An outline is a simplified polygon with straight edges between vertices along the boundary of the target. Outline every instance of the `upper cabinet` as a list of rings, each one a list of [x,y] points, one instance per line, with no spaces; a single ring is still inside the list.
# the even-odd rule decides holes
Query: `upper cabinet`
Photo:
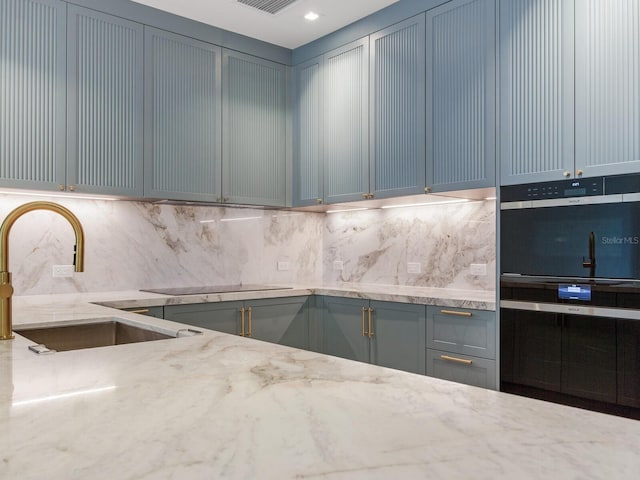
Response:
[[[370,118],[369,122],[370,142],[370,167],[369,194],[376,198],[425,193],[425,175],[425,20],[424,15],[419,15],[370,35]]]
[[[495,0],[455,0],[427,12],[426,16],[427,78],[427,123],[426,130],[427,166],[427,185],[430,191],[455,190],[495,186],[495,106],[496,98],[495,75],[496,42],[495,27]]]
[[[221,49],[213,45],[175,34],[152,28],[145,27],[145,196],[152,197],[220,202],[222,186],[221,120],[222,116],[221,75]]]
[[[68,9],[67,115],[67,189],[71,191],[119,195],[142,196],[143,189],[143,25],[69,4]]]
[[[65,179],[65,126],[66,4],[55,0],[1,0],[0,5],[0,29],[2,37],[0,44],[0,135],[0,186],[5,187],[36,189],[64,189]]]
[[[576,110],[575,119],[576,153],[575,157],[576,171],[588,176],[636,172],[640,171],[640,9],[637,0],[581,0],[576,2],[576,73],[575,78]]]
[[[500,146],[501,184],[509,184],[560,179],[574,175],[574,0],[501,0],[499,8],[500,74]]]
[[[323,128],[324,184],[324,198],[327,203],[361,200],[369,195],[369,168],[368,91],[369,39],[366,37],[324,54]]]
[[[287,93],[288,89],[287,68],[280,64],[236,52],[223,50],[223,146],[222,193],[224,202],[273,206],[285,206],[287,198]]]

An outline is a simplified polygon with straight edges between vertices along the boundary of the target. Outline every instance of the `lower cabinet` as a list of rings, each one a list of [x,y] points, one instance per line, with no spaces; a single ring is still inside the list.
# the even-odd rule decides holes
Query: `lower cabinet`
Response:
[[[425,374],[425,306],[421,305],[366,300],[337,297],[322,297],[321,305],[322,329],[322,353],[349,359],[420,374]]]
[[[231,334],[235,334],[302,349],[309,349],[309,312],[307,304],[308,297],[290,297],[274,299],[195,304],[164,306],[165,319],[181,323]]]
[[[497,385],[497,368],[495,360],[496,348],[496,313],[491,311],[429,306],[427,310],[427,347],[426,370],[427,375],[480,387],[495,389]]]
[[[640,321],[626,320],[620,320],[618,323],[618,380],[617,384],[618,396],[618,403],[624,405],[634,407],[640,407]]]

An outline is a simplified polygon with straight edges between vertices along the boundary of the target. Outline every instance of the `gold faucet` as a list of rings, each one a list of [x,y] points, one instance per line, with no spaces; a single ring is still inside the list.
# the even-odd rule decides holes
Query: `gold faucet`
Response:
[[[55,212],[64,217],[71,225],[75,233],[76,243],[74,250],[74,263],[76,272],[82,272],[84,267],[84,235],[81,224],[76,216],[65,207],[51,202],[37,201],[21,205],[8,214],[0,227],[0,340],[8,340],[14,338],[12,331],[12,314],[11,303],[13,292],[11,281],[11,274],[8,267],[9,245],[8,239],[10,230],[16,220],[26,213],[35,210],[47,210]]]

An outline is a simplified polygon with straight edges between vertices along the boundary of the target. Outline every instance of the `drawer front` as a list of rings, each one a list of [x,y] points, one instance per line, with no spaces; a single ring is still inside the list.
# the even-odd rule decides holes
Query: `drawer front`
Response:
[[[495,359],[496,343],[496,312],[492,311],[451,308],[445,307],[429,307],[427,322],[427,348],[491,359]]]
[[[427,375],[442,379],[479,387],[491,389],[496,389],[496,365],[495,360],[481,358],[464,355],[460,355],[449,352],[427,349]]]

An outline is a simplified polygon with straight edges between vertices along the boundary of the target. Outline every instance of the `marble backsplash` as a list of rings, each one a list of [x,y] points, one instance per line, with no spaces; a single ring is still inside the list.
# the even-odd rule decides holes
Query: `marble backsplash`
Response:
[[[52,212],[33,211],[18,220],[11,230],[9,263],[16,295],[126,290],[158,287],[250,283],[315,285],[344,283],[362,283],[466,288],[492,291],[495,284],[495,201],[461,204],[327,214],[318,213],[204,206],[180,206],[139,202],[32,197],[0,193],[0,220],[20,204],[35,200],[50,200],[65,206],[77,215],[83,226],[86,238],[85,271],[70,278],[52,278],[52,265],[72,264],[74,238],[72,229],[62,217]],[[474,263],[487,263],[487,276],[471,275],[469,266]],[[407,262],[421,263],[421,274],[407,274]],[[289,270],[277,270],[278,262],[288,262]],[[335,260],[343,262],[343,270],[334,270]]]

